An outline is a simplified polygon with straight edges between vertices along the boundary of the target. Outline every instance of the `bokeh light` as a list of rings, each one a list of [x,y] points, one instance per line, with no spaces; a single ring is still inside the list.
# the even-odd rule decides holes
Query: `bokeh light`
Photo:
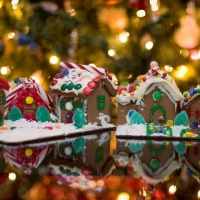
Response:
[[[129,200],[130,198],[129,194],[125,192],[121,192],[123,193],[119,193],[117,199],[118,200]]]
[[[56,56],[54,55],[50,57],[49,62],[50,64],[54,65],[58,63],[59,62],[59,58]]]
[[[140,16],[140,18],[145,16],[146,14],[145,10],[138,10],[136,14],[139,18]]]
[[[169,188],[169,194],[174,194],[176,192],[177,188],[175,185],[171,185]]]
[[[8,176],[9,180],[14,181],[16,180],[16,174],[12,172],[8,174],[10,175]]]

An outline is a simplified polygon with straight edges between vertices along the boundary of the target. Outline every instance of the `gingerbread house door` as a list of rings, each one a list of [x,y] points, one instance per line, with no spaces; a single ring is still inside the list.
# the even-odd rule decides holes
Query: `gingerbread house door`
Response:
[[[195,107],[191,107],[187,109],[187,113],[189,118],[190,127],[191,126],[193,122],[197,122],[200,123],[199,120],[199,109]]]

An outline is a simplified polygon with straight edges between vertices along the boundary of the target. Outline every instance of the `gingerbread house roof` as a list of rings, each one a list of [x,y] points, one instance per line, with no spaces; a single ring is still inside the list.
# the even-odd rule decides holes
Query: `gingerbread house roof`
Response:
[[[8,82],[4,79],[1,77],[0,78],[0,90],[9,90],[10,87]]]
[[[163,88],[168,91],[168,92],[175,101],[182,101],[183,99],[182,93],[180,91],[176,84],[175,80],[168,74],[164,71],[161,70],[158,65],[156,61],[152,61],[150,65],[150,70],[144,75],[139,76],[134,82],[129,85],[125,86],[119,86],[118,93],[116,97],[117,101],[121,104],[124,105],[130,103],[131,101],[135,102],[140,101],[143,99],[144,95],[148,94],[148,90],[150,86],[154,84],[156,88],[156,84],[162,91],[162,87]]]
[[[100,68],[95,67],[91,66],[76,64],[68,62],[61,62],[60,65],[61,69],[60,73],[56,74],[54,78],[50,83],[50,87],[53,93],[64,95],[73,96],[77,97],[78,96],[82,98],[87,98],[95,89],[99,84],[103,83],[111,96],[115,96],[117,91],[118,86],[117,85],[117,79],[113,76],[110,75],[106,69]]]
[[[7,94],[5,107],[7,108],[11,106],[16,104],[16,102],[20,101],[23,99],[25,95],[34,95],[35,99],[36,97],[40,103],[44,104],[47,108],[52,101],[52,98],[45,92],[41,85],[37,83],[34,79],[25,77],[23,78],[17,78],[14,80],[10,82],[10,89]]]
[[[195,87],[191,88],[187,91],[183,92],[183,98],[184,98],[182,102],[184,106],[186,106],[190,103],[197,97],[200,95],[200,86],[199,84]]]

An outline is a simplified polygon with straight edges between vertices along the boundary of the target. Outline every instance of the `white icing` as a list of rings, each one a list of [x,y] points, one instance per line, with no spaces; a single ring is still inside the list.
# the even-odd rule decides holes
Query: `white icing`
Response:
[[[7,129],[9,130],[0,130],[0,141],[6,142],[9,143],[17,142],[32,141],[34,142],[35,140],[40,139],[47,138],[55,136],[66,136],[70,134],[77,133],[81,132],[80,133],[91,130],[95,130],[102,129],[103,127],[96,124],[88,124],[83,127],[83,128],[78,129],[77,130],[73,124],[56,123],[50,122],[42,122],[44,123],[34,121],[30,122],[26,121],[23,117],[22,119],[16,121],[6,120],[4,122],[4,126],[9,128]],[[91,139],[96,137],[95,133],[90,135],[86,136],[83,137]],[[15,129],[11,130],[10,129],[11,127],[15,127]],[[107,125],[110,127],[114,127],[114,125]]]
[[[72,102],[67,102],[65,105],[66,110],[67,110],[71,111],[73,108]]]

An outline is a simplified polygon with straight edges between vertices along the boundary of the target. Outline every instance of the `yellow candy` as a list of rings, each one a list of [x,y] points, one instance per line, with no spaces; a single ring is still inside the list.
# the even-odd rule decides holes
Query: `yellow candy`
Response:
[[[173,126],[173,120],[167,120],[166,125],[169,126]]]
[[[193,146],[193,142],[185,142],[185,146]]]
[[[27,148],[25,151],[25,155],[28,157],[32,155],[33,154],[33,150],[31,148]]]
[[[189,132],[185,132],[185,134],[187,137],[191,137],[195,134],[192,132],[191,132],[187,131]]]
[[[166,135],[170,136],[168,135],[170,135],[170,131],[166,131]]]
[[[169,80],[168,78],[169,82],[173,82],[173,78],[169,78]]]
[[[126,92],[127,91],[123,90],[122,89],[121,94],[125,94]]]
[[[30,105],[30,103],[31,105],[34,101],[33,97],[29,96],[27,96],[25,100],[26,104]]]
[[[135,88],[137,89],[141,86],[137,86]]]
[[[1,130],[8,130],[9,128],[5,126],[2,126],[0,129]]]
[[[137,77],[138,82],[139,81],[143,79],[144,77],[145,79],[145,75],[141,75]]]

